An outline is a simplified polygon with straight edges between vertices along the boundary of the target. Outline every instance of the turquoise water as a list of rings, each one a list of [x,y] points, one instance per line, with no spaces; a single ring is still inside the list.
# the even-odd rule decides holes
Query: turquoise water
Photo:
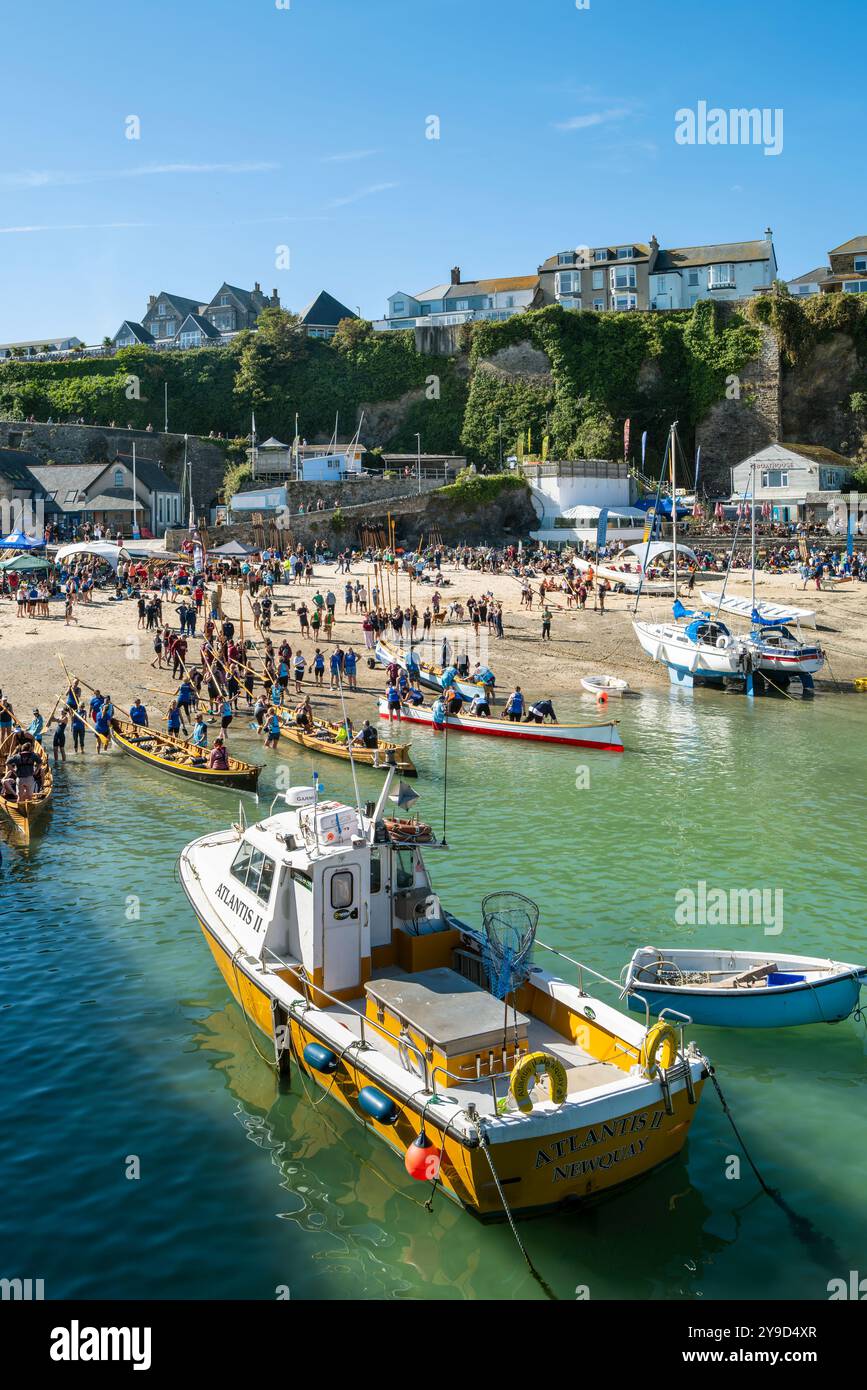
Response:
[[[0,887],[0,1053],[4,1060],[0,1105],[0,1276],[44,1278],[47,1297],[272,1298],[282,1285],[297,1299],[541,1298],[506,1226],[485,1227],[440,1196],[429,1214],[400,1164],[335,1104],[309,1105],[296,1072],[291,1093],[279,1093],[271,1071],[259,1060],[175,880],[175,859],[185,842],[236,817],[233,794],[187,788],[115,754],[61,768],[50,828],[27,853],[4,843]],[[622,704],[625,755],[529,749],[455,737],[449,743],[448,837],[452,853],[429,857],[446,905],[475,921],[483,893],[509,885],[541,905],[540,936],[615,978],[637,944],[698,944],[864,959],[865,706],[854,699],[758,702],[706,692],[651,695]],[[755,1160],[766,1178],[813,1227],[800,1227],[760,1192],[745,1162],[739,1180],[726,1177],[727,1156],[739,1152],[714,1094],[707,1087],[682,1158],[622,1194],[589,1209],[523,1223],[522,1236],[539,1270],[561,1299],[586,1284],[593,1298],[825,1298],[827,1280],[863,1268],[867,1236],[863,1165],[867,1144],[864,1023],[774,1032],[699,1032]],[[710,887],[782,889],[783,932],[768,938],[760,926],[674,926],[675,893],[701,880]],[[443,741],[419,730],[413,741],[424,815],[441,826]],[[319,763],[329,795],[352,797],[348,770]],[[281,747],[280,758],[308,781],[310,756]],[[279,759],[269,753],[261,801],[267,810]],[[379,779],[361,771],[362,795],[373,795]],[[141,1162],[138,1180],[125,1177],[131,1154]]]

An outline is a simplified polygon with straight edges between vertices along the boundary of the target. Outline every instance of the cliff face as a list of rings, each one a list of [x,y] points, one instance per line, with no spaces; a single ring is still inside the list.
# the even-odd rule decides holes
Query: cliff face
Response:
[[[860,389],[864,377],[855,342],[848,334],[840,333],[819,344],[805,360],[783,371],[781,383],[783,440],[820,445],[851,456],[861,443],[858,423],[848,405],[852,393]]]

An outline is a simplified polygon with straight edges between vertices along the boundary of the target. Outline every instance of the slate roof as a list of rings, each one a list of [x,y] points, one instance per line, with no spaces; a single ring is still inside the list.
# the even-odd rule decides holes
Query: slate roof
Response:
[[[60,512],[74,512],[82,509],[85,503],[79,500],[79,495],[83,493],[104,473],[109,465],[105,463],[97,464],[37,464],[30,467],[30,471],[36,481],[38,491],[56,492],[55,505]],[[66,501],[67,494],[75,490],[75,500]],[[93,505],[88,501],[86,507]]]
[[[589,248],[589,259],[580,268],[575,260],[570,266],[560,266],[558,258],[560,253],[556,253],[545,260],[540,268],[540,272],[544,272],[561,269],[565,270],[578,268],[591,269],[616,264],[628,264],[649,259],[649,247],[646,243],[634,242],[626,243],[620,242],[610,246],[598,246]],[[594,251],[604,249],[615,252],[618,245],[622,247],[631,246],[636,253],[634,257],[626,259],[618,259],[616,255],[609,256],[607,261],[594,261]],[[574,254],[575,248],[568,248]]]
[[[0,448],[0,475],[19,490],[42,490],[42,485],[33,473],[33,468],[39,464],[38,457],[20,450]]]
[[[172,493],[180,493],[179,487],[162,468],[158,462],[136,456],[136,476],[151,492]],[[128,469],[132,469],[132,457],[131,453],[127,455],[118,453],[114,462],[124,465]]]
[[[161,291],[157,298],[158,300],[164,298],[181,314],[197,313],[202,305],[203,301],[199,300],[195,300]],[[155,306],[149,306],[148,310],[148,314],[152,313]]]
[[[831,249],[828,255],[842,255],[861,252],[867,252],[867,236],[857,236],[844,243],[837,247]]]
[[[735,243],[665,249],[660,249],[654,268],[653,274],[676,271],[685,268],[706,266],[721,263],[739,263],[768,260],[772,257],[772,246],[770,242],[763,240]]]
[[[188,313],[182,322],[178,331],[178,335],[186,331],[190,331],[188,325],[192,322],[196,328],[200,330],[205,337],[212,339],[221,339],[222,335],[220,331],[208,320],[198,313]]]
[[[145,345],[149,345],[153,344],[155,340],[153,336],[140,322],[125,320],[123,322],[115,335],[116,340],[126,328],[130,330],[139,342]]]
[[[797,277],[788,280],[787,283],[791,285],[815,283],[821,283],[829,278],[830,273],[827,267],[818,267]]]
[[[327,292],[322,290],[299,315],[301,322],[309,326],[335,327],[345,318],[355,319],[359,316]]]

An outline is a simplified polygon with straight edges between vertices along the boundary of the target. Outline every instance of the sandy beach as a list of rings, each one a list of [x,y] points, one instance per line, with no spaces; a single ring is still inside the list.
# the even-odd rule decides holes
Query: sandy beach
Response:
[[[585,611],[567,607],[561,591],[547,596],[553,616],[551,640],[543,643],[538,580],[533,581],[533,609],[521,608],[521,584],[514,577],[445,568],[442,606],[489,590],[503,604],[505,637],[483,636],[479,658],[496,672],[499,693],[506,694],[518,682],[530,697],[580,694],[580,676],[603,671],[625,677],[634,691],[668,685],[667,671],[645,657],[631,628],[635,597],[609,594],[604,615],[594,610],[591,596]],[[72,674],[106,693],[123,709],[138,695],[147,705],[154,723],[163,715],[176,688],[168,671],[152,669],[152,634],[138,629],[136,604],[97,592],[92,604],[76,606],[77,625],[65,626],[62,602],[52,602],[49,619],[18,619],[13,602],[0,602],[0,685],[25,725],[36,705],[46,719],[66,686],[61,657]],[[850,687],[855,678],[867,675],[867,586],[852,582],[835,591],[803,590],[798,577],[758,574],[757,597],[816,609],[818,634],[829,660],[817,683],[820,693]],[[319,563],[311,585],[278,586],[271,634],[276,646],[285,635],[295,652],[299,645],[310,661],[316,644],[301,639],[293,604],[331,587],[338,597],[334,639],[366,656],[360,616],[343,612],[343,579],[334,565]],[[345,697],[353,718],[376,715],[375,697],[384,691],[384,672],[370,670],[363,658],[359,664],[359,692]],[[329,690],[327,672],[325,690],[315,691],[312,680],[305,681],[318,713],[330,718],[340,716],[340,695]],[[670,598],[641,599],[640,616],[661,621],[670,615]],[[474,661],[472,626],[466,620],[449,628],[459,645],[465,637]],[[749,596],[749,573],[734,571],[728,592]],[[238,590],[224,588],[224,611],[238,623]],[[413,584],[413,599],[422,613],[434,586]],[[409,601],[409,580],[404,574],[399,579],[399,602]],[[245,597],[245,635],[254,635],[249,599]],[[372,567],[363,562],[353,568],[353,577],[372,575]],[[443,630],[435,628],[434,648],[438,656]],[[190,644],[191,659],[196,661],[199,639]],[[335,643],[317,639],[326,655]],[[163,610],[171,621],[170,603]],[[745,626],[734,618],[732,628]],[[719,588],[719,579],[706,582]]]

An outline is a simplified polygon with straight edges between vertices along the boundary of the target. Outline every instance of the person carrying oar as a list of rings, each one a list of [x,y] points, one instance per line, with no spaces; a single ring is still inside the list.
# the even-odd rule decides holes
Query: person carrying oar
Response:
[[[94,721],[94,731],[96,735],[97,749],[98,754],[108,750],[110,743],[111,721],[114,716],[114,709],[110,696],[106,695],[96,713]]]

